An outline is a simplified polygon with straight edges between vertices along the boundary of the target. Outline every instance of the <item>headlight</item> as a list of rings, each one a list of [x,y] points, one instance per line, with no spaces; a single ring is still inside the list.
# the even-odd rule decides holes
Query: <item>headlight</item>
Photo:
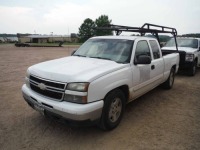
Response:
[[[82,92],[87,92],[89,84],[90,83],[69,83],[67,86],[67,90],[77,91]]]
[[[78,103],[82,104],[86,104],[87,102],[87,93],[89,85],[89,83],[69,83],[67,86],[65,93],[64,100],[70,102]]]
[[[26,86],[30,88],[29,77],[30,79],[30,74],[28,68],[27,70],[25,80]]]
[[[185,61],[193,62],[194,58],[194,55],[192,54],[186,54],[185,59]]]

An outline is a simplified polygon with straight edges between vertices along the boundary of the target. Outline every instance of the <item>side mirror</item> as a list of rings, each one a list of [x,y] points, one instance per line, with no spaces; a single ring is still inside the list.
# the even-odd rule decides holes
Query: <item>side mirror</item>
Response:
[[[200,48],[199,46],[199,50],[200,52]]]
[[[139,57],[135,60],[135,64],[151,64],[151,58],[149,56],[143,55],[142,55],[138,56]]]
[[[74,50],[73,52],[72,50],[71,57],[76,51],[78,50]]]

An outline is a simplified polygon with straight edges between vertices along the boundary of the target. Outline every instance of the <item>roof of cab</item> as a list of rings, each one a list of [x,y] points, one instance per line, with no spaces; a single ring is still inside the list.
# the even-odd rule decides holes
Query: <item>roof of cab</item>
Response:
[[[140,38],[145,39],[153,39],[157,40],[155,38],[151,37],[137,36],[96,36],[98,37],[93,37],[90,39],[120,39],[133,40]]]

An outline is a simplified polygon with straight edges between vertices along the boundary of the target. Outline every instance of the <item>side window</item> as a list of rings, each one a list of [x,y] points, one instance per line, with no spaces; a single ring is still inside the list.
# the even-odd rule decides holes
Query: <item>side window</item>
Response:
[[[198,39],[199,42],[198,49],[200,52],[200,40]]]
[[[150,44],[153,54],[154,59],[156,59],[160,58],[160,54],[159,47],[156,41],[152,40],[150,40]]]
[[[137,44],[135,52],[135,58],[136,62],[137,60],[140,55],[145,55],[150,57],[151,59],[151,55],[149,47],[147,41],[139,41]]]
[[[199,41],[199,48],[200,46],[200,39]]]

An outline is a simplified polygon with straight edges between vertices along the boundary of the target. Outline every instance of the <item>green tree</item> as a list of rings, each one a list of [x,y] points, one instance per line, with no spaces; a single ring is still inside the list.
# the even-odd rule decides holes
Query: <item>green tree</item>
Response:
[[[80,27],[79,30],[79,35],[78,33],[80,40],[80,42],[84,42],[91,37],[94,36],[95,32],[94,29],[95,25],[94,21],[89,18],[87,18],[87,20],[86,18]]]
[[[200,38],[200,33],[193,33],[189,34],[183,34],[182,37],[193,37]]]
[[[106,25],[111,24],[112,20],[109,20],[108,16],[104,15],[101,15],[100,17],[95,20],[95,23],[97,27],[101,27]],[[113,32],[108,30],[96,30],[95,35],[99,36],[108,35],[113,35]]]

